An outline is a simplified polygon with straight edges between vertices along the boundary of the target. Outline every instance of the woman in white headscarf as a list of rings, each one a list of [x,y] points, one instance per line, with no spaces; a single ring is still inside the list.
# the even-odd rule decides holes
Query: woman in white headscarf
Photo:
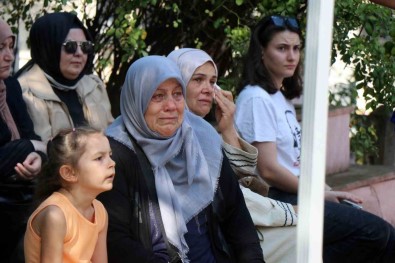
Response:
[[[160,56],[148,56],[135,61],[129,69],[121,94],[121,114],[107,130],[113,152],[117,176],[112,190],[97,197],[107,208],[109,214],[108,249],[110,262],[264,262],[257,235],[235,176],[229,176],[232,172],[227,158],[222,155],[220,137],[210,124],[185,110],[185,88],[178,68],[171,60]]]
[[[174,61],[180,69],[184,83],[186,83],[186,101],[189,111],[203,118],[208,114],[215,97],[216,109],[217,129],[221,134],[224,141],[223,146],[232,168],[238,176],[242,191],[248,208],[254,223],[261,238],[261,246],[263,250],[266,262],[278,262],[287,263],[296,261],[296,229],[297,219],[296,214],[292,205],[274,200],[261,195],[259,190],[262,186],[256,187],[260,185],[260,178],[255,173],[257,158],[257,149],[239,137],[234,127],[233,118],[235,107],[231,96],[229,99],[224,96],[224,91],[216,88],[216,84],[218,76],[216,65],[211,57],[203,50],[191,48],[181,48],[171,52],[167,57]]]

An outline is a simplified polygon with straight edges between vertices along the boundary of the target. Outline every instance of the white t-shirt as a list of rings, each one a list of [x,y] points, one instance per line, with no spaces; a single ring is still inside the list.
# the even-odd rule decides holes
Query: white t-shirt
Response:
[[[239,95],[236,102],[235,124],[240,136],[250,143],[257,142],[276,142],[278,156],[277,157],[279,164],[285,167],[296,176],[300,176],[301,129],[296,117],[295,109],[291,102],[285,98],[280,91],[270,95],[265,90],[258,86],[247,86]]]

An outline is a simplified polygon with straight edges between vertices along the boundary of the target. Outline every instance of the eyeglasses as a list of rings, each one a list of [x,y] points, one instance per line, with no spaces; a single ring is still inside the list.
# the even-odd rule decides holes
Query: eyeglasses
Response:
[[[84,54],[92,54],[94,50],[94,45],[92,42],[88,41],[67,41],[62,44],[66,53],[71,54],[75,54],[77,50],[77,49],[79,45],[81,49]]]
[[[299,25],[296,19],[291,17],[275,16],[270,16],[272,23],[276,26],[284,27],[288,25],[289,26],[294,28],[299,29]]]

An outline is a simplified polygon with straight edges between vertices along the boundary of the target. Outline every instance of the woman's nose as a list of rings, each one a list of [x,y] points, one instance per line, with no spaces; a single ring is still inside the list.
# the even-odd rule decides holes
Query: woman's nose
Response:
[[[6,52],[4,58],[8,61],[13,61],[14,59],[14,49],[12,48],[6,48]]]
[[[297,57],[297,52],[295,50],[291,49],[290,51],[289,49],[288,55],[288,59],[291,60],[295,60]]]
[[[208,81],[207,81],[203,83],[202,93],[207,94],[212,94],[214,92],[214,88],[212,84]]]
[[[77,48],[74,54],[74,55],[78,54],[79,55],[83,55],[83,51],[82,50],[81,45],[77,45]]]
[[[165,110],[168,110],[166,111],[176,109],[176,101],[172,96],[168,96],[165,101]]]

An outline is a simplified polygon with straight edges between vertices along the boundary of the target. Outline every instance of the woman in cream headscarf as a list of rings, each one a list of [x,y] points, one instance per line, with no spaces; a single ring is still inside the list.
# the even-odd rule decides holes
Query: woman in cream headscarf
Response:
[[[9,78],[12,64],[14,60],[14,52],[15,38],[9,26],[4,20],[0,19],[0,227],[0,245],[1,249],[0,258],[7,260],[14,250],[21,232],[23,234],[25,216],[28,217],[26,205],[29,204],[32,190],[29,186],[29,182],[39,173],[45,150],[45,145],[39,141],[41,139],[33,132],[33,124],[27,112],[25,103],[22,98],[21,88],[16,80]]]
[[[112,190],[98,197],[107,208],[109,215],[108,248],[110,262],[264,262],[257,235],[236,180],[232,173],[227,158],[223,156],[221,149],[221,139],[212,126],[198,117],[185,110],[185,88],[178,68],[171,60],[160,56],[148,56],[138,60],[129,68],[121,95],[121,114],[107,130],[113,152],[113,158],[116,163],[116,176]]]
[[[273,200],[257,193],[262,186],[258,188],[260,178],[255,173],[257,157],[257,152],[256,148],[239,137],[234,127],[233,120],[233,116],[236,109],[231,96],[229,99],[224,96],[225,91],[215,88],[218,75],[216,65],[210,56],[203,50],[191,48],[182,48],[173,51],[168,55],[178,66],[182,74],[183,80],[186,84],[186,102],[189,110],[193,113],[203,118],[208,114],[211,109],[214,98],[217,105],[216,109],[217,127],[223,138],[223,147],[233,169],[238,176],[240,184],[251,188],[241,187],[246,203],[254,223],[261,236],[261,246],[263,250],[266,262],[274,262],[288,263],[296,261],[296,227],[297,219],[296,214],[292,205]],[[253,180],[255,184],[247,184]]]

